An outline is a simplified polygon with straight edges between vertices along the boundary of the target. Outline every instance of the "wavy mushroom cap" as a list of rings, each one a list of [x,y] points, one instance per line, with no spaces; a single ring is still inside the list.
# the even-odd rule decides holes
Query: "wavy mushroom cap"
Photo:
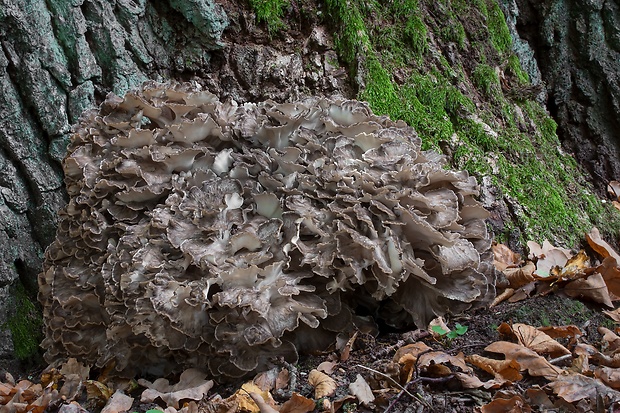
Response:
[[[130,376],[143,372],[162,374],[206,365],[214,376],[239,377],[265,368],[275,356],[295,362],[298,351],[323,350],[339,332],[353,331],[360,320],[355,314],[359,307],[395,325],[425,325],[433,317],[488,301],[493,296],[495,279],[485,218],[488,214],[475,199],[479,186],[466,172],[447,170],[445,157],[421,150],[420,139],[409,125],[374,115],[364,102],[314,98],[291,104],[219,102],[216,96],[191,84],[148,84],[122,98],[110,94],[99,110],[86,113],[75,130],[64,165],[69,203],[61,212],[57,238],[47,251],[44,271],[40,277],[40,298],[44,306],[47,362],[70,356],[100,367],[113,365],[119,374]]]

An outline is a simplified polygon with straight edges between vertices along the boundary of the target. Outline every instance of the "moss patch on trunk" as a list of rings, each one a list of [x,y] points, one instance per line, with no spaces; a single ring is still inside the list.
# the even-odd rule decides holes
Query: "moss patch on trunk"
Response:
[[[396,0],[392,1],[326,0],[328,14],[333,23],[337,50],[359,86],[358,98],[369,102],[375,112],[406,121],[418,131],[426,147],[441,150],[450,156],[454,167],[466,169],[480,180],[487,176],[496,189],[496,203],[503,203],[510,212],[501,226],[493,229],[501,242],[512,236],[520,241],[549,239],[566,246],[577,246],[592,226],[597,226],[606,236],[616,238],[620,227],[617,211],[597,198],[572,156],[563,152],[555,130],[556,125],[531,91],[535,90],[512,51],[511,38],[502,12],[495,0],[478,0],[471,2],[460,0]]]

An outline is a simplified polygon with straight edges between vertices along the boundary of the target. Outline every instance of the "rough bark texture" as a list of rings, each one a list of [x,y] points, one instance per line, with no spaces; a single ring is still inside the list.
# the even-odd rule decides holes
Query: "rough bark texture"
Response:
[[[605,1],[599,0],[583,2],[574,0],[548,1],[517,0],[519,14],[516,27],[519,33],[533,48],[549,95],[548,109],[558,124],[558,134],[564,145],[588,171],[594,177],[593,181],[602,195],[605,190],[606,182],[620,178],[620,3],[616,1]]]
[[[70,125],[76,122],[83,110],[99,103],[110,92],[121,94],[149,79],[198,79],[223,99],[231,97],[240,102],[270,98],[279,101],[293,99],[312,94],[348,94],[346,76],[337,66],[337,56],[325,31],[311,20],[291,24],[290,36],[282,40],[279,48],[270,46],[268,33],[254,24],[255,16],[231,3],[226,10],[212,0],[171,0],[167,1],[97,0],[0,0],[0,199],[0,367],[15,365],[15,355],[29,356],[36,347],[36,338],[33,348],[14,348],[11,333],[37,315],[18,310],[21,302],[16,298],[15,289],[24,287],[31,297],[36,294],[36,276],[41,271],[42,253],[55,236],[56,213],[66,202],[60,165],[70,136]]]

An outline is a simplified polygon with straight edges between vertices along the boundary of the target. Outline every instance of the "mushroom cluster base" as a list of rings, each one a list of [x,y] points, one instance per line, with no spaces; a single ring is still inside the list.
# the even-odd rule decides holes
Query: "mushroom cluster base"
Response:
[[[487,213],[475,198],[479,185],[466,172],[447,169],[444,156],[421,149],[421,141],[410,126],[373,114],[365,102],[316,98],[281,105],[271,101],[238,105],[233,101],[223,102],[194,84],[147,84],[122,98],[110,94],[98,110],[87,112],[75,130],[64,165],[69,203],[60,213],[57,238],[47,250],[40,282],[40,300],[44,307],[46,361],[53,363],[70,356],[97,367],[112,367],[118,375],[167,374],[195,366],[209,371],[215,377],[241,377],[268,367],[275,358],[295,362],[299,353],[328,349],[338,334],[348,334],[368,322],[361,312],[395,327],[423,326],[434,317],[488,302],[494,294],[495,275],[490,252],[491,240],[484,221]]]

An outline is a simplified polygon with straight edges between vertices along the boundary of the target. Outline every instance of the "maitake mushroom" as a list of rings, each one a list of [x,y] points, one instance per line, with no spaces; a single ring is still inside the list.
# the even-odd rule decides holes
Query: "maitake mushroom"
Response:
[[[70,356],[100,367],[113,365],[119,375],[164,374],[193,366],[208,367],[214,376],[239,377],[266,367],[274,356],[295,361],[299,352],[326,348],[337,333],[355,329],[358,307],[392,325],[425,325],[432,317],[488,301],[494,293],[494,278],[484,209],[473,197],[478,194],[477,182],[465,172],[446,169],[446,159],[434,152],[420,151],[420,140],[411,126],[374,115],[365,102],[313,98],[292,104],[219,102],[216,96],[193,84],[147,84],[122,98],[110,94],[99,110],[86,113],[75,131],[64,165],[69,203],[60,213],[57,239],[47,250],[44,270],[40,278],[40,299],[44,306],[46,359],[49,363]]]

